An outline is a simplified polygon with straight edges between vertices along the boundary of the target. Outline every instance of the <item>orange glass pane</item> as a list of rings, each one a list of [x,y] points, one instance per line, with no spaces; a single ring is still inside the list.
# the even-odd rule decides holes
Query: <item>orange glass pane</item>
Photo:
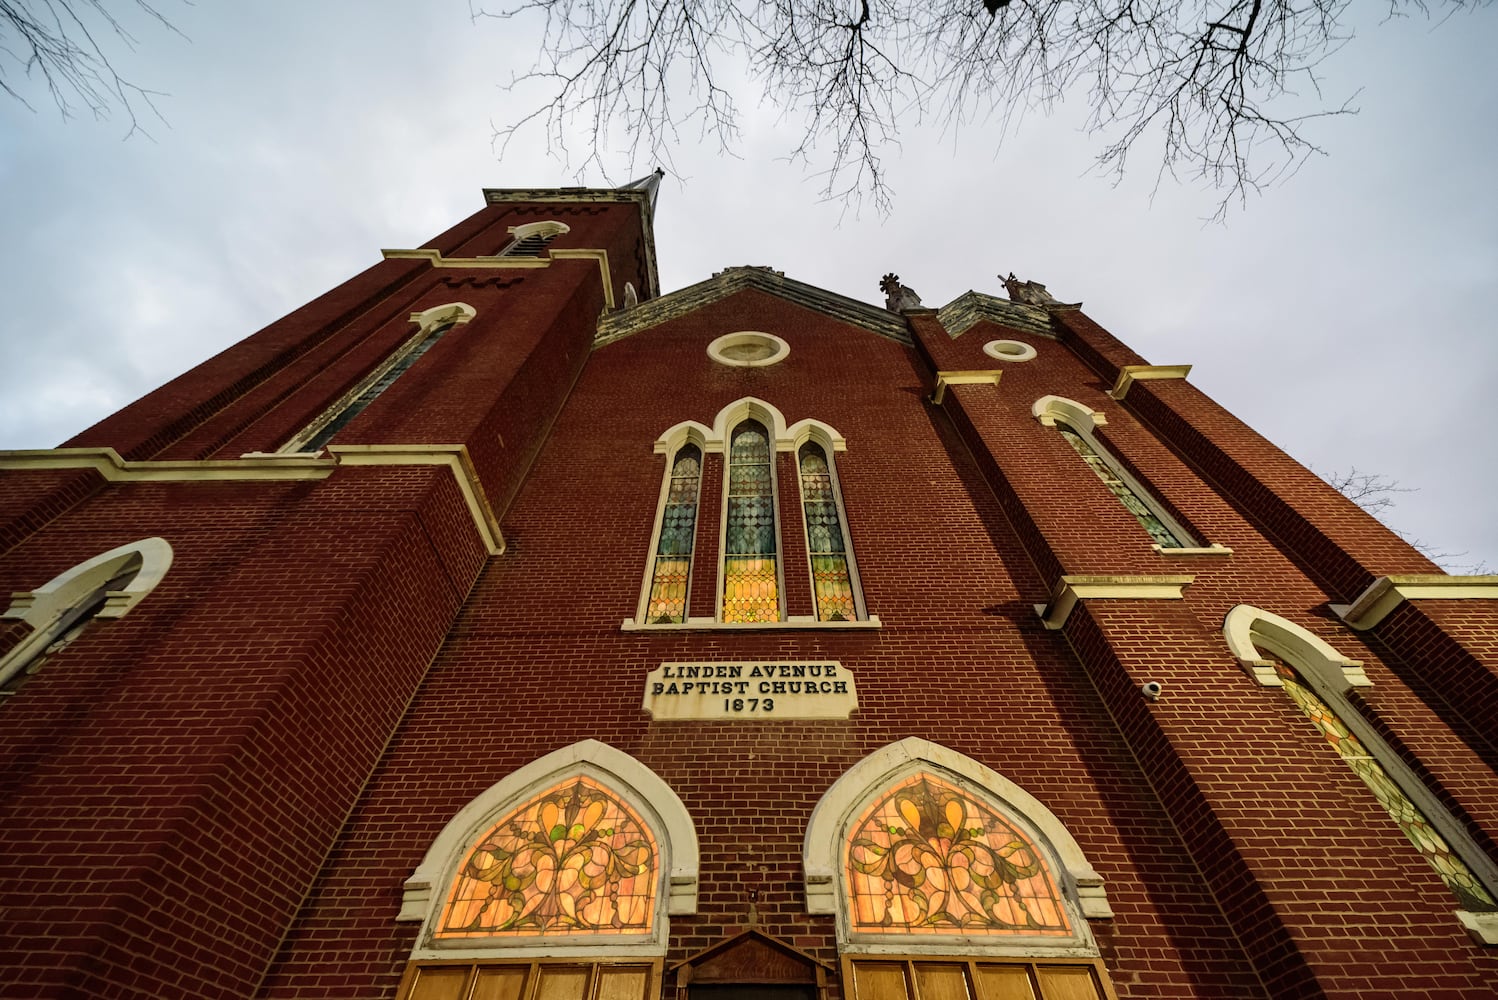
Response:
[[[922,773],[903,782],[873,804],[858,821],[844,851],[853,930],[863,932],[1069,936],[1073,933],[1063,900],[1039,850],[1023,833],[986,805],[933,775]]]
[[[483,834],[458,871],[435,935],[439,938],[588,934],[639,934],[652,929],[659,868],[657,843],[646,826],[627,805],[588,778],[578,776],[536,797]]]
[[[726,622],[770,622],[779,620],[778,585],[778,543],[772,469],[773,451],[768,431],[758,421],[746,420],[734,430],[729,456],[724,545],[722,620]]]

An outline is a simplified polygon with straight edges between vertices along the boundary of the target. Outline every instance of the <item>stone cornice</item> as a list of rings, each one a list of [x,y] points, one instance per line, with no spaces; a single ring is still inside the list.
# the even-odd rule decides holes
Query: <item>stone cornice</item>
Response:
[[[944,401],[947,387],[952,385],[985,384],[998,385],[1002,371],[997,369],[989,370],[943,371],[937,372],[935,389],[932,396],[932,402],[940,406]]]
[[[1374,628],[1408,599],[1479,599],[1498,600],[1498,575],[1456,576],[1441,574],[1402,574],[1382,577],[1372,583],[1349,605],[1331,605],[1332,609],[1353,629],[1363,631]]]
[[[1188,365],[1129,365],[1121,367],[1115,383],[1108,395],[1117,400],[1123,400],[1132,384],[1137,381],[1173,379],[1185,379],[1193,366]]]
[[[601,318],[595,338],[595,349],[710,305],[742,290],[755,289],[778,297],[792,303],[907,345],[912,342],[903,318],[882,308],[841,296],[792,279],[766,267],[733,267],[725,270],[702,282],[626,309],[610,313]]]
[[[936,314],[938,320],[952,338],[957,338],[979,322],[986,320],[1014,329],[1054,339],[1058,339],[1046,309],[1021,303],[970,290],[939,309]]]
[[[1115,576],[1067,575],[1059,580],[1048,603],[1034,606],[1047,629],[1060,630],[1079,601],[1088,599],[1167,600],[1179,600],[1184,598],[1184,590],[1195,578],[1191,575],[1135,576]]]
[[[0,451],[0,470],[26,471],[63,470],[92,470],[109,482],[128,483],[152,482],[295,481],[322,480],[331,475],[338,466],[381,466],[414,465],[443,466],[452,473],[485,548],[492,555],[502,554],[506,546],[497,521],[467,450],[463,445],[329,445],[329,458],[307,453],[254,453],[232,460],[178,461],[125,461],[113,448],[75,448]]]

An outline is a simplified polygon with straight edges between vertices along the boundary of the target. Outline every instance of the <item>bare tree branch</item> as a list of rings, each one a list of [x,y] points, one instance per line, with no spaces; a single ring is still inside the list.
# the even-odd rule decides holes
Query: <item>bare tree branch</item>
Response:
[[[113,44],[132,50],[138,42],[116,12],[122,7],[175,33],[175,27],[147,0],[9,0],[0,0],[0,90],[35,111],[26,93],[35,89],[46,93],[65,119],[84,111],[101,120],[120,110],[129,118],[129,134],[141,131],[140,112],[145,108],[159,120],[160,116],[152,99],[161,95],[136,84],[118,74],[106,49]]]
[[[1428,558],[1450,573],[1469,574],[1482,574],[1490,571],[1484,561],[1467,559],[1467,551],[1453,552],[1437,548],[1409,535],[1389,523],[1387,514],[1395,506],[1397,495],[1418,492],[1413,488],[1401,487],[1395,479],[1379,474],[1360,472],[1355,466],[1344,472],[1334,470],[1323,477],[1330,485],[1380,521]]]
[[[495,0],[492,6],[473,6],[473,15],[540,25],[538,62],[514,81],[550,85],[552,98],[497,131],[500,144],[537,125],[565,157],[565,138],[579,123],[591,146],[579,167],[602,166],[617,154],[666,160],[688,126],[693,139],[732,147],[746,87],[800,128],[789,154],[820,174],[824,197],[888,206],[889,192],[880,157],[898,143],[899,126],[931,116],[950,127],[997,117],[1007,125],[1029,110],[1046,110],[1065,99],[1086,100],[1089,127],[1102,144],[1097,162],[1117,177],[1142,147],[1158,160],[1157,177],[1195,178],[1222,192],[1218,216],[1253,192],[1291,174],[1318,149],[1306,132],[1320,118],[1352,113],[1355,95],[1328,99],[1320,92],[1320,65],[1350,39],[1350,0],[1017,0],[1005,5],[983,0]],[[1457,12],[1492,3],[1485,0],[1388,0],[1388,17]]]

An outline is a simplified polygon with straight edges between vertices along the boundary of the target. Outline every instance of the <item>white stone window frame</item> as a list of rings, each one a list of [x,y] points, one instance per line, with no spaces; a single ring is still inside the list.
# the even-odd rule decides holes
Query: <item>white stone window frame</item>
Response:
[[[1108,425],[1106,415],[1074,400],[1056,395],[1040,397],[1032,406],[1032,414],[1043,426],[1055,428],[1058,423],[1065,424],[1083,438],[1108,467],[1183,545],[1171,548],[1154,542],[1150,548],[1163,555],[1230,555],[1232,550],[1219,544],[1202,545],[1195,534],[1179,522],[1156,497],[1153,492],[1132,475],[1112,453],[1111,449],[1097,439],[1094,428]]]
[[[997,360],[1015,363],[1021,363],[1032,360],[1036,357],[1038,353],[1035,347],[1024,342],[1011,339],[995,339],[984,343],[982,350],[986,355]]]
[[[809,533],[806,527],[805,492],[801,469],[800,450],[806,443],[814,443],[821,447],[827,460],[834,499],[838,515],[857,620],[864,620],[868,618],[859,575],[832,441],[835,433],[824,425],[802,421],[798,426],[804,429],[795,437],[792,452],[797,478],[798,507],[802,519],[803,533],[806,537],[805,560],[811,591],[813,618],[817,617],[816,582]]]
[[[696,515],[694,514],[692,556],[688,570],[687,591],[684,603],[684,620],[690,620],[692,582],[696,575],[696,563],[701,522],[701,498],[708,449],[704,432],[708,430],[699,424],[688,423],[673,428],[674,434],[668,432],[672,441],[668,445],[666,435],[656,442],[655,452],[667,454],[646,565],[635,621],[648,623],[648,605],[655,574],[661,533],[676,460],[681,450],[689,445],[696,446],[701,457],[698,486]]]
[[[339,416],[365,392],[420,345],[434,330],[445,325],[456,326],[470,322],[478,315],[473,306],[463,302],[452,302],[410,314],[409,321],[416,324],[418,329],[371,371],[321,413],[295,436],[271,454],[290,457],[303,457],[320,454],[322,449],[311,452],[302,451],[325,427]],[[254,452],[257,457],[267,457]]]
[[[665,956],[669,937],[669,916],[696,913],[699,876],[699,848],[693,820],[678,796],[655,772],[631,756],[600,741],[588,739],[548,754],[514,771],[479,794],[449,820],[403,886],[402,906],[395,920],[422,923],[410,961],[596,957],[600,956],[652,958]],[[659,853],[656,905],[650,934],[617,934],[436,939],[433,934],[459,869],[476,840],[510,812],[551,787],[581,775],[595,781],[625,802],[653,832]]]
[[[802,851],[807,913],[835,914],[838,946],[842,954],[914,956],[1098,957],[1100,953],[1088,920],[1113,918],[1103,881],[1059,818],[1028,792],[985,765],[947,747],[920,738],[908,738],[878,749],[846,770],[816,804],[807,827]],[[1059,939],[1054,936],[857,933],[852,930],[842,854],[851,827],[874,800],[913,773],[931,772],[993,807],[1043,851],[1076,932],[1072,937]]]
[[[0,659],[0,685],[7,683],[78,624],[83,614],[103,596],[103,605],[92,617],[103,619],[123,618],[161,582],[175,557],[171,545],[161,537],[148,537],[111,549],[72,567],[32,591],[13,593],[11,603],[0,619],[25,622],[32,631]],[[106,589],[108,585],[133,569],[133,574],[116,589]]]
[[[759,331],[739,331],[715,338],[707,347],[707,353],[714,362],[730,367],[764,367],[776,364],[784,360],[790,353],[790,346],[782,337]],[[763,358],[748,360],[735,359],[724,353],[729,349],[747,343],[765,344],[771,348],[771,354]]]
[[[513,256],[516,249],[530,236],[542,236],[549,242],[557,236],[570,232],[570,228],[567,224],[554,220],[545,220],[508,227],[507,231],[513,239],[496,256],[502,257]]]
[[[1354,735],[1493,896],[1498,897],[1498,864],[1488,857],[1440,801],[1389,746],[1346,695],[1354,687],[1372,687],[1360,661],[1343,658],[1329,643],[1288,619],[1248,604],[1239,604],[1229,611],[1223,622],[1223,638],[1245,672],[1263,687],[1283,687],[1283,682],[1263,652],[1272,653],[1292,669]],[[1498,912],[1477,912],[1457,908],[1453,913],[1473,940],[1483,945],[1498,945]]]
[[[865,617],[849,622],[825,622],[811,616],[787,616],[785,610],[784,564],[786,556],[782,545],[777,462],[772,458],[772,486],[777,515],[777,585],[781,594],[781,619],[777,622],[722,622],[721,611],[724,569],[728,485],[727,452],[732,430],[749,417],[759,420],[771,434],[774,455],[790,451],[799,471],[798,448],[807,440],[816,440],[827,452],[830,467],[836,468],[834,453],[847,451],[846,439],[830,424],[808,417],[788,426],[780,409],[757,397],[746,397],[729,404],[718,412],[711,427],[689,419],[667,429],[653,444],[654,453],[668,456],[666,476],[677,451],[689,441],[702,448],[705,476],[707,454],[722,455],[723,468],[716,583],[712,616],[691,617],[689,608],[686,623],[650,624],[644,618],[663,511],[663,501],[658,501],[655,527],[652,533],[647,569],[637,605],[637,618],[622,620],[623,631],[704,629],[729,630],[780,629],[879,629],[883,625],[876,615],[868,614],[856,569],[851,536],[842,502],[841,487],[837,480],[839,507],[850,559],[850,577],[855,587],[855,605]],[[699,570],[695,563],[700,554],[694,539],[694,577]],[[802,511],[798,479],[797,510]],[[695,530],[701,535],[700,520]]]

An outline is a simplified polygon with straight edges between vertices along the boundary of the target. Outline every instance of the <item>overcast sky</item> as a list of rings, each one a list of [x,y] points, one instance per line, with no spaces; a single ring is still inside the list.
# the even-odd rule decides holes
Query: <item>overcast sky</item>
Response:
[[[1394,527],[1444,553],[1453,572],[1498,571],[1498,449],[1484,427],[1493,405],[1482,389],[1498,376],[1498,201],[1493,174],[1498,144],[1498,8],[1434,26],[1420,19],[1369,25],[1327,65],[1327,93],[1356,96],[1361,115],[1322,122],[1313,135],[1329,153],[1214,226],[1215,193],[1167,183],[1156,193],[1147,154],[1118,187],[1089,170],[1095,146],[1078,128],[1084,108],[1031,115],[998,150],[996,129],[908,130],[886,163],[897,196],[888,218],[817,201],[817,181],[783,160],[796,128],[768,112],[750,117],[734,156],[691,142],[677,153],[658,206],[657,239],[663,290],[679,289],[731,264],[768,264],[799,280],[876,303],[880,275],[893,270],[935,307],[971,288],[1002,295],[996,275],[1012,270],[1073,302],[1155,364],[1192,363],[1191,380],[1301,461],[1324,473],[1355,469],[1388,477],[1408,490],[1387,517]],[[131,77],[164,93],[150,139],[125,140],[122,121],[61,120],[43,99],[34,112],[0,97],[0,287],[9,305],[0,321],[0,448],[47,448],[373,263],[382,247],[415,247],[482,206],[482,187],[623,183],[657,164],[620,162],[579,178],[537,143],[494,155],[491,126],[523,109],[496,85],[527,65],[536,40],[515,24],[471,23],[464,0],[208,3],[190,7],[159,0],[185,38],[140,25],[138,51],[117,60]]]

